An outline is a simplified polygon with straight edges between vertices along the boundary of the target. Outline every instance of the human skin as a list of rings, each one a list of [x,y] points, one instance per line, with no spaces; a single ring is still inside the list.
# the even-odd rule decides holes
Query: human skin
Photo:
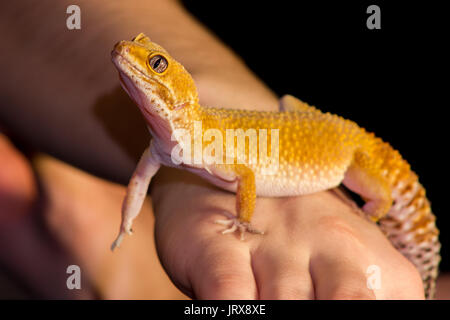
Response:
[[[148,142],[149,137],[135,108],[123,92],[117,89],[118,81],[109,59],[109,52],[116,41],[132,37],[142,31],[164,47],[189,70],[197,84],[201,105],[266,110],[277,110],[277,97],[245,67],[244,63],[192,18],[177,2],[156,0],[143,2],[79,1],[83,17],[81,31],[66,31],[61,15],[70,2],[42,1],[37,9],[25,4],[7,4],[2,13],[0,34],[11,50],[3,50],[1,58],[3,97],[10,107],[1,109],[0,118],[24,139],[40,150],[51,153],[68,162],[98,175],[124,183],[130,176],[139,154]],[[377,227],[358,216],[353,209],[329,192],[293,198],[257,198],[253,224],[267,233],[263,236],[249,235],[245,242],[232,235],[220,236],[221,227],[211,222],[223,218],[223,211],[234,212],[234,195],[210,186],[199,178],[188,173],[164,168],[156,176],[151,190],[156,222],[155,232],[157,249],[162,263],[174,283],[191,297],[206,299],[272,298],[319,299],[424,298],[420,276],[413,266],[392,247]],[[380,266],[383,287],[374,292],[366,287],[366,271],[369,265]],[[94,222],[85,228],[100,228]],[[134,237],[126,237],[125,242],[132,242]],[[16,19],[19,12],[24,19]]]
[[[120,219],[115,209],[120,206],[126,190],[124,186],[95,177],[47,155],[39,153],[26,157],[12,144],[8,137],[0,133],[0,219],[0,298],[79,299],[182,299],[186,298],[170,281],[158,260],[154,244],[154,217],[151,207],[150,197],[145,203],[142,214],[136,221],[136,227],[145,231],[136,235],[133,242],[124,245],[119,252],[113,253],[108,250],[110,239],[115,233]],[[66,286],[67,267],[74,264],[79,266],[81,271],[81,290],[68,290]]]
[[[172,286],[158,263],[152,243],[153,239],[154,219],[151,209],[150,199],[144,204],[143,211],[135,222],[135,229],[144,231],[136,234],[131,241],[124,243],[119,254],[112,254],[105,248],[116,231],[119,218],[113,208],[119,206],[125,192],[125,187],[92,176],[48,156],[39,154],[31,158],[31,163],[0,133],[0,220],[0,236],[2,244],[0,255],[1,265],[15,271],[15,275],[31,290],[35,297],[46,298],[93,298],[95,289],[98,297],[106,299],[179,299],[184,297]],[[83,273],[83,279],[87,278],[90,283],[83,283],[81,292],[67,290],[63,285],[67,276],[65,270],[68,264],[79,264]],[[437,285],[436,299],[449,299],[450,277],[444,274],[439,277]],[[21,293],[2,282],[0,293],[2,298],[25,298],[31,293]],[[41,232],[36,224],[36,213],[45,218],[48,231],[60,245],[50,244],[48,236]],[[32,209],[38,198],[45,199],[46,204],[39,213]],[[102,228],[91,228],[92,223],[102,224]],[[66,253],[56,250],[60,246],[65,248]],[[82,239],[82,243],[72,239]],[[53,279],[53,286],[48,280]],[[38,192],[37,187],[38,182],[40,187]]]

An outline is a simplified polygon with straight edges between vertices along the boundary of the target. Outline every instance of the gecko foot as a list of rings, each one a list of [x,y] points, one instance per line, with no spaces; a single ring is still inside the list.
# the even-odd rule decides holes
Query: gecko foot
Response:
[[[253,228],[248,222],[243,222],[238,219],[238,218],[233,216],[228,219],[224,220],[216,220],[215,223],[223,225],[229,227],[221,232],[223,233],[221,234],[226,234],[231,233],[237,230],[239,231],[240,235],[240,240],[244,240],[245,231],[246,232],[263,235],[265,233],[263,232]]]
[[[123,240],[123,236],[124,238],[125,234],[132,235],[133,231],[131,228],[128,228],[128,230],[124,229],[121,228],[121,229],[118,236],[117,237],[114,241],[111,246],[111,251],[114,251],[115,248],[118,248]]]

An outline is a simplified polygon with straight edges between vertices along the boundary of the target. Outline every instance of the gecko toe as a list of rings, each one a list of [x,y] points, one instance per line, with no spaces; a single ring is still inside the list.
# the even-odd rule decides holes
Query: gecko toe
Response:
[[[246,232],[263,235],[265,233],[264,232],[256,229],[251,226],[248,222],[244,222],[240,221],[237,217],[233,217],[226,220],[218,220],[214,221],[215,223],[223,225],[229,227],[220,233],[225,234],[232,233],[238,230],[240,235],[240,240],[245,240],[245,234]]]
[[[123,239],[124,234],[121,232],[118,236],[114,241],[111,246],[111,251],[114,251],[114,249],[119,247]]]
[[[232,219],[229,219],[225,220],[215,220],[214,222],[217,224],[226,225],[224,226],[229,226],[233,224],[233,220]]]
[[[233,224],[230,226],[231,227],[222,231],[222,234],[232,233],[237,229],[237,225],[235,224]]]

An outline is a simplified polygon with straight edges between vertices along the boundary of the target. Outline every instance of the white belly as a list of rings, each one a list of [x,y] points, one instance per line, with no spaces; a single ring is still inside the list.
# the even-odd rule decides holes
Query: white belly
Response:
[[[257,196],[268,197],[278,197],[304,195],[326,190],[338,186],[342,181],[344,177],[344,171],[332,173],[329,172],[321,174],[320,173],[312,174],[309,172],[300,172],[297,168],[293,167],[285,170],[281,170],[276,174],[271,175],[263,174],[258,170],[255,170],[255,176],[256,192]],[[186,167],[183,168],[200,176],[216,186],[231,192],[236,192],[237,188],[237,181],[235,177],[228,177],[215,175],[202,168],[193,168]]]

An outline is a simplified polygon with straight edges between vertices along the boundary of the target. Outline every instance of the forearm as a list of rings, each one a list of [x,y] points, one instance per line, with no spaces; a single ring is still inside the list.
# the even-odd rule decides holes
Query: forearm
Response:
[[[131,38],[140,32],[145,32],[156,42],[168,49],[175,58],[180,60],[193,75],[199,89],[201,103],[213,106],[268,109],[277,107],[275,97],[245,66],[242,61],[191,17],[177,2],[164,0],[119,2],[98,0],[94,1],[83,0],[78,2],[82,17],[81,30],[69,31],[65,25],[67,1],[41,1],[37,7],[33,3],[7,4],[0,13],[0,35],[3,42],[8,44],[8,50],[2,50],[0,64],[2,71],[1,85],[2,90],[0,116],[0,121],[26,141],[43,151],[51,153],[68,162],[99,175],[126,183],[140,153],[148,142],[148,134],[137,110],[118,86],[116,73],[110,61],[109,53],[114,43],[119,40]]]

